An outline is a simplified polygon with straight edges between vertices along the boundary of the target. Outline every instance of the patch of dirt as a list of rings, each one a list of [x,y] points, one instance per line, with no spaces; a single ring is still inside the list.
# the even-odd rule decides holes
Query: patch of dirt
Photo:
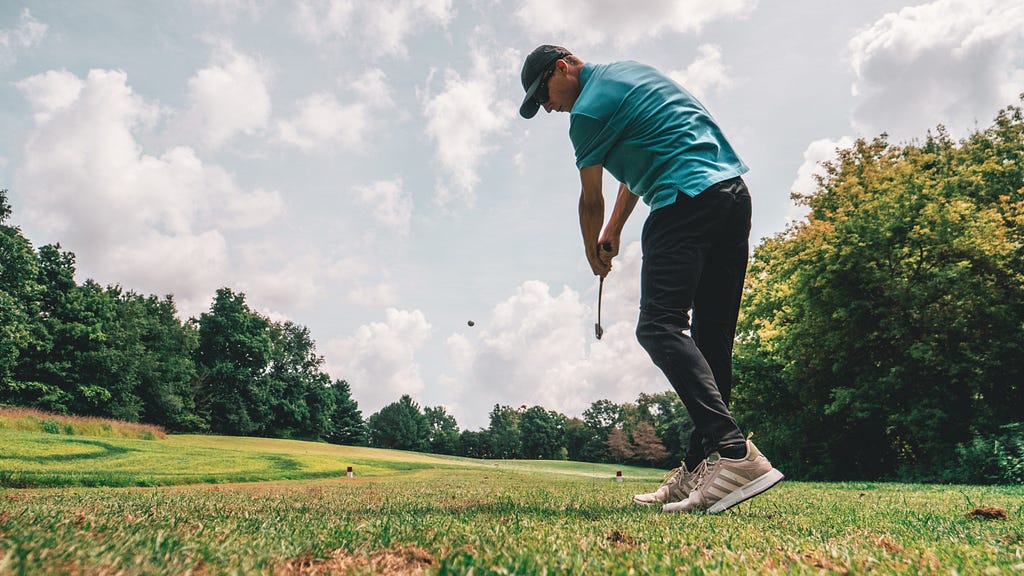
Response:
[[[614,544],[631,548],[637,546],[637,541],[632,537],[625,533],[618,530],[614,530],[606,535],[606,540]]]
[[[883,535],[875,542],[878,547],[892,553],[898,553],[903,552],[904,548],[887,537]]]
[[[432,555],[419,547],[402,547],[393,549],[375,551],[368,556],[354,555],[339,549],[331,553],[331,557],[324,559],[316,559],[308,555],[282,562],[275,566],[273,574],[277,576],[321,575],[371,570],[374,574],[404,576],[413,576],[421,574],[436,563]]]
[[[968,517],[987,520],[1006,519],[1007,515],[1006,510],[998,507],[977,507],[967,513]]]

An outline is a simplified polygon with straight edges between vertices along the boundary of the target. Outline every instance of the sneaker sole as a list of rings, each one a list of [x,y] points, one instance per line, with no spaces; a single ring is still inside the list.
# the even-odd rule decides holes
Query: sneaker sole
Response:
[[[775,485],[784,478],[784,475],[776,469],[772,468],[770,471],[732,492],[711,506],[706,512],[712,514],[720,513],[730,508],[766,491]]]

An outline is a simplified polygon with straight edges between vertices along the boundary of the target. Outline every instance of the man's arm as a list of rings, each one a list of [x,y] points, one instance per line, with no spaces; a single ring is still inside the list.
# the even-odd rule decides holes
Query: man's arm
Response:
[[[581,168],[580,173],[582,188],[579,204],[580,227],[582,235],[587,259],[595,275],[605,277],[610,270],[610,264],[603,261],[599,254],[599,237],[604,219],[604,199],[602,193],[603,165],[597,165]]]
[[[620,252],[620,237],[624,226],[640,197],[633,194],[624,183],[620,183],[617,197],[609,220],[599,241],[601,245],[607,244],[611,246],[611,251],[600,250],[598,255],[610,270],[612,258]]]

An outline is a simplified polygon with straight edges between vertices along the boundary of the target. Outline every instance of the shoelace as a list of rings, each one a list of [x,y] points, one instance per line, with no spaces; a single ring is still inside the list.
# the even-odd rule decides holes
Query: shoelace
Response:
[[[697,489],[703,487],[704,480],[709,477],[715,466],[718,460],[711,462],[710,463],[706,458],[699,467],[697,474],[697,479],[695,485]]]

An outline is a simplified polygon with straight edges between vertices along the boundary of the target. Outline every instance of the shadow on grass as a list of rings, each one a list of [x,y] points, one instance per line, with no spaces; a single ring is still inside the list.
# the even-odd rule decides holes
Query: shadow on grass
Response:
[[[15,462],[22,461],[42,464],[59,462],[64,463],[73,462],[81,460],[93,460],[112,457],[121,455],[138,450],[114,445],[105,442],[93,440],[62,439],[54,443],[67,444],[72,443],[93,446],[100,448],[102,450],[83,454],[61,454],[45,456],[40,456],[5,458],[5,460],[9,460]]]

